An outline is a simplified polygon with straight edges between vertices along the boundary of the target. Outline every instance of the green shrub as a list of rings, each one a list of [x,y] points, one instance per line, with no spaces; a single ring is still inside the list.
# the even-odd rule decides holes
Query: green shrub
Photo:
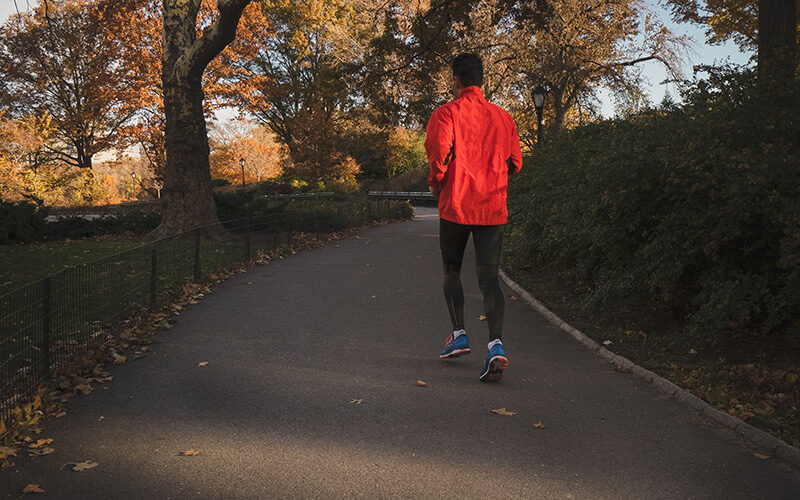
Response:
[[[684,106],[652,110],[626,119],[607,120],[564,133],[561,138],[538,149],[517,179],[511,179],[509,194],[510,221],[506,243],[509,258],[517,264],[546,266],[569,277],[589,283],[592,289],[587,306],[599,307],[609,299],[622,299],[654,308],[669,308],[684,326],[683,333],[715,344],[740,335],[777,335],[800,342],[800,128],[798,122],[800,95],[797,85],[778,93],[761,91],[749,69],[704,67],[707,77],[683,83]]]
[[[46,224],[45,219],[47,215],[46,209],[40,208],[33,204],[23,202],[15,203],[4,202],[0,199],[0,244],[7,244],[34,241],[39,238]]]

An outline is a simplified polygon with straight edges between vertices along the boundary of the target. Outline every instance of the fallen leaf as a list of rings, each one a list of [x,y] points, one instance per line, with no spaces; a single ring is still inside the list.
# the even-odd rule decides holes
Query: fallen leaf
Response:
[[[114,360],[114,364],[124,364],[126,361],[126,356],[123,356],[116,353],[112,353],[113,355]]]
[[[518,412],[507,411],[505,407],[497,409],[492,409],[491,412],[500,415],[507,416],[511,416],[516,414]]]
[[[16,454],[17,448],[4,446],[0,446],[0,458],[3,458],[11,456],[16,456]]]
[[[141,347],[141,351],[144,352],[146,352],[150,350],[150,347],[146,346],[142,346],[144,347]]]
[[[199,367],[203,367],[208,365],[208,362],[206,361],[202,361],[204,362],[199,362],[198,365]]]
[[[29,449],[28,453],[30,457],[47,455],[54,452],[55,450],[54,448],[50,447],[44,447],[46,448],[36,449]]]
[[[612,341],[608,340],[606,340],[602,342],[602,344],[608,346],[606,345],[611,345],[612,343]]]
[[[797,383],[798,381],[798,375],[793,373],[787,373],[785,377],[786,381],[790,383]]]
[[[630,372],[630,369],[620,365],[617,365],[615,369],[617,370],[615,371],[622,373],[626,373]]]
[[[427,383],[421,380],[418,380],[417,383],[418,386],[421,387],[426,387],[427,385]]]
[[[487,318],[487,316],[483,315],[481,315],[478,317],[479,321],[485,321]]]
[[[53,438],[49,438],[47,439],[40,439],[36,441],[36,442],[29,445],[29,448],[40,448],[53,442]]]
[[[22,491],[23,494],[32,493],[44,493],[44,490],[40,488],[41,487],[37,484],[28,484]]]
[[[91,469],[99,465],[97,462],[93,462],[89,460],[80,463],[76,463],[70,462],[63,464],[66,465],[74,465],[73,470],[76,471],[83,471]]]
[[[509,299],[513,301],[517,301],[518,299],[518,297],[514,295],[510,295],[509,298]]]
[[[180,453],[177,455],[184,456],[191,456],[199,454],[199,451],[197,450],[191,449],[187,451],[178,452]]]
[[[540,421],[534,424],[534,428],[541,429],[545,428],[545,425]]]
[[[355,404],[357,405],[363,403],[363,399],[351,399],[350,402],[350,404]]]
[[[763,454],[759,453],[754,453],[754,456],[761,459],[767,459],[771,457],[768,455]]]
[[[98,419],[98,421],[103,421],[105,417],[104,416],[100,416]]]

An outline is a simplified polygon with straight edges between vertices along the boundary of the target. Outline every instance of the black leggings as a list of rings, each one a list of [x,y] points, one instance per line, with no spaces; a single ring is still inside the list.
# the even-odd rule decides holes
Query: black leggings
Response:
[[[464,296],[460,276],[461,266],[466,245],[471,232],[472,233],[476,256],[476,263],[479,286],[483,295],[484,311],[489,325],[489,340],[501,339],[504,310],[504,298],[498,282],[498,268],[502,244],[502,233],[503,225],[462,225],[440,218],[440,227],[439,238],[444,267],[444,295],[454,330],[464,329]]]

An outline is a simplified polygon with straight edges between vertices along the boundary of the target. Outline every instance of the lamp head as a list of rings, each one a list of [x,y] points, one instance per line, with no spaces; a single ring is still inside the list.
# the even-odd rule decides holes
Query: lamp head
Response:
[[[532,93],[533,97],[534,105],[538,110],[542,109],[544,105],[547,93],[548,93],[547,89],[540,85],[533,89]]]

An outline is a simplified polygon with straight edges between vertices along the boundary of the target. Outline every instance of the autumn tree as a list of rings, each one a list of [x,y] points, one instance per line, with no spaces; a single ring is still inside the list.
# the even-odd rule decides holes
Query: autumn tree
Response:
[[[219,223],[213,198],[210,172],[208,139],[204,111],[203,75],[207,67],[235,38],[239,21],[250,0],[219,0],[217,4],[218,14],[198,35],[198,16],[201,6],[201,0],[163,0],[163,36],[162,81],[166,121],[165,128],[166,167],[163,195],[163,219],[161,225],[150,234],[151,238],[166,236],[198,226],[205,226],[210,234],[219,229]]]
[[[694,23],[705,27],[708,43],[717,44],[732,40],[743,50],[757,50],[757,59],[760,73],[767,66],[771,67],[769,71],[785,72],[790,76],[797,68],[797,38],[800,27],[797,13],[800,8],[800,0],[668,0],[673,16],[677,21]]]
[[[278,141],[273,131],[264,125],[255,126],[241,121],[235,121],[230,123],[220,124],[212,126],[209,139],[211,148],[211,169],[213,178],[224,178],[234,182],[241,181],[240,159],[245,159],[245,181],[249,183],[258,182],[278,176],[282,172],[286,147]]]
[[[119,12],[125,9],[124,2],[112,0],[61,0],[44,2],[27,12],[13,15],[0,29],[0,78],[5,84],[0,91],[0,106],[7,106],[14,117],[49,115],[52,125],[52,142],[46,146],[49,153],[65,163],[83,169],[91,169],[94,156],[119,144],[125,128],[137,112],[141,96],[135,69],[120,57],[120,47],[110,35],[121,28]]]

